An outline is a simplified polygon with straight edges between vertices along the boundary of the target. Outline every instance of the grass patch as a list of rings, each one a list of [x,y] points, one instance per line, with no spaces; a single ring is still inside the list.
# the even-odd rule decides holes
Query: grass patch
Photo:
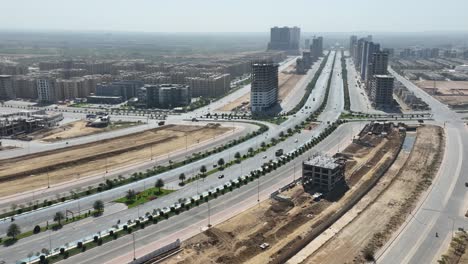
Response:
[[[139,193],[136,193],[136,197],[133,199],[128,199],[127,197],[123,197],[116,200],[115,201],[115,202],[127,204],[128,208],[132,208],[137,206],[143,204],[174,192],[174,190],[170,190],[164,189],[159,190],[159,188],[154,187]]]

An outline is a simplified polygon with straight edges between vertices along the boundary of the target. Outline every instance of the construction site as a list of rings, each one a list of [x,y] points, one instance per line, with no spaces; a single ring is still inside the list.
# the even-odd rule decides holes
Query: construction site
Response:
[[[216,124],[208,124],[204,126],[182,125],[168,125],[153,129],[99,141],[48,151],[36,153],[14,158],[0,160],[0,195],[4,196],[50,185],[69,181],[91,176],[102,177],[108,171],[127,168],[155,159],[170,155],[177,151],[183,150],[192,146],[217,139],[227,132],[234,132],[232,127],[227,128]]]
[[[296,66],[293,64],[288,67],[279,73],[278,78],[278,85],[279,89],[278,94],[278,99],[280,102],[285,99],[296,86],[299,81],[304,75],[298,74],[296,73],[295,68]],[[250,99],[250,92],[216,110],[223,111],[249,111]]]
[[[422,89],[433,96],[441,102],[448,105],[452,108],[457,109],[468,109],[468,81],[414,81],[415,84]]]
[[[363,263],[373,260],[378,250],[385,244],[404,222],[416,205],[419,197],[430,184],[432,179],[438,171],[443,155],[445,141],[442,128],[435,126],[422,126],[417,129],[416,138],[412,147],[401,151],[394,163],[372,190],[337,222],[330,229],[331,236],[322,235],[319,239],[323,244],[318,243],[310,248],[308,252],[303,252],[303,263]]]
[[[143,122],[134,122],[116,121],[110,122],[105,126],[90,126],[89,124],[90,122],[86,120],[80,120],[62,125],[59,127],[44,129],[27,135],[34,140],[40,140],[44,142],[53,142],[97,134],[112,131],[129,127],[143,124]]]
[[[374,123],[364,128],[356,139],[343,151],[334,155],[345,161],[344,180],[332,190],[319,196],[313,191],[305,190],[301,184],[291,184],[277,195],[282,199],[269,199],[226,221],[203,232],[182,243],[182,251],[168,259],[165,263],[284,263],[317,237],[368,193],[397,157],[401,149],[406,134],[404,128],[390,123]]]

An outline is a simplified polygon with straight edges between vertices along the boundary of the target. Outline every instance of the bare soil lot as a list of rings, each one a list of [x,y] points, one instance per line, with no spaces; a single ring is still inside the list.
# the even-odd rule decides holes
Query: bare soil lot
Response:
[[[168,125],[163,127],[96,142],[50,151],[4,160],[0,160],[0,195],[8,195],[24,191],[47,186],[48,176],[49,174],[51,184],[63,182],[99,173],[105,174],[106,168],[110,170],[150,160],[151,156],[155,157],[165,155],[170,152],[185,148],[186,144],[190,146],[223,134],[230,130],[229,128],[214,126],[190,126]]]
[[[416,141],[410,154],[401,151],[395,162],[369,194],[358,203],[356,207],[363,208],[354,219],[324,245],[302,263],[330,263],[334,264],[349,263],[366,263],[365,252],[373,255],[375,251],[386,243],[392,234],[403,222],[408,214],[408,210],[412,210],[418,200],[418,196],[429,183],[428,182],[437,172],[443,153],[443,136],[441,127],[431,126],[418,127]]]
[[[436,81],[435,84],[436,89],[434,89],[434,81],[415,81],[416,85],[435,97],[441,102],[453,107],[468,107],[468,81]]]
[[[83,120],[72,122],[53,129],[40,131],[34,133],[30,135],[34,139],[39,139],[46,142],[53,142],[75,138],[96,134],[111,131],[125,128],[137,125],[144,124],[140,122],[111,122],[110,126],[99,128],[101,127],[90,127],[86,126],[87,122]]]
[[[182,246],[182,252],[165,261],[165,263],[245,263],[267,263],[281,259],[283,253],[291,248],[297,247],[301,240],[337,211],[346,202],[368,182],[378,168],[382,166],[390,156],[395,155],[402,138],[398,133],[392,133],[388,139],[366,135],[367,139],[375,143],[375,147],[366,147],[360,144],[351,144],[344,152],[352,156],[346,165],[346,171],[345,176],[350,189],[346,191],[345,185],[319,202],[313,201],[312,194],[304,192],[303,186],[298,185],[281,194],[290,198],[294,205],[274,200],[267,200],[252,208],[184,242]],[[271,246],[265,250],[260,249],[259,245],[265,242]]]
[[[295,69],[295,63],[279,73],[278,78],[279,91],[278,98],[279,102],[280,101],[284,100],[299,81],[304,75],[301,75],[294,73]],[[235,100],[230,103],[225,105],[217,110],[222,111],[232,111],[237,108],[241,106],[248,108],[250,100],[250,91],[249,93]]]

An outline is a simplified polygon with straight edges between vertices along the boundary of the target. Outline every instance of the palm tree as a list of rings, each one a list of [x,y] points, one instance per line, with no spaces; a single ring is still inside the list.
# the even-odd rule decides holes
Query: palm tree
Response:
[[[104,210],[104,204],[102,200],[96,200],[93,205],[93,209],[99,212],[103,212]]]
[[[56,214],[54,216],[53,221],[58,222],[58,225],[61,226],[61,221],[65,218],[63,213],[59,211],[60,212],[56,212]]]
[[[7,232],[7,236],[14,238],[12,239],[16,239],[16,238],[21,232],[20,227],[16,224],[12,223],[14,224],[11,224],[8,228]]]
[[[164,181],[162,179],[158,179],[155,184],[155,187],[158,188],[158,193],[161,193],[161,188],[165,187],[164,186]]]
[[[186,177],[184,173],[181,173],[179,176],[179,180],[183,183],[185,181]]]

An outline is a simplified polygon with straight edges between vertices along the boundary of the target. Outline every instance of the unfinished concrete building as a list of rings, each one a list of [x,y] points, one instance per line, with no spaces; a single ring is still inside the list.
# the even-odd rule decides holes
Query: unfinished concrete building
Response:
[[[370,86],[370,92],[369,96],[373,106],[377,108],[388,108],[393,106],[394,101],[393,97],[394,77],[389,75],[376,75],[371,79]]]
[[[344,180],[345,163],[343,159],[335,158],[323,155],[316,155],[311,159],[303,162],[302,167],[303,173],[302,171],[303,178],[302,182],[305,189],[316,189],[321,191],[328,192],[332,190],[339,182]]]

